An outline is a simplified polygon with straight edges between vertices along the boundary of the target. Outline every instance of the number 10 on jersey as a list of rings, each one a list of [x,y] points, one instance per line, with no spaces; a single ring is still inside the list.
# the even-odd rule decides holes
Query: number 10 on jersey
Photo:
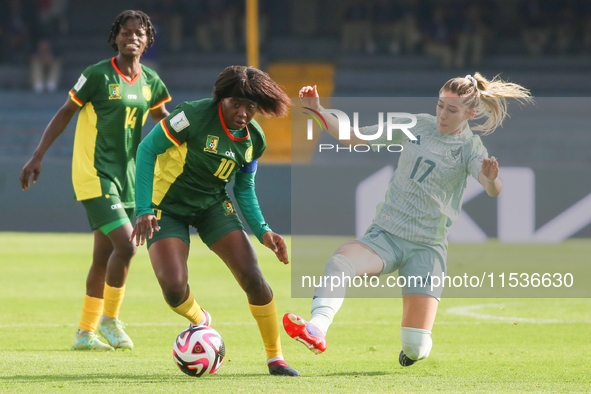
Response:
[[[218,178],[224,180],[228,178],[234,168],[236,163],[233,161],[222,157],[220,165],[217,170],[213,175]]]

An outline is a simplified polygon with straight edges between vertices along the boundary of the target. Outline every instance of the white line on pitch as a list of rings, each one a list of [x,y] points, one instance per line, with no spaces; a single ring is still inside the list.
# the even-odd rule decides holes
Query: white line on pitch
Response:
[[[435,325],[469,325],[492,324],[504,324],[508,321],[535,324],[591,324],[591,320],[555,320],[531,319],[516,317],[505,317],[489,315],[483,315],[469,312],[463,313],[456,313],[456,311],[450,311],[450,309],[460,309],[459,308],[450,308],[445,312],[471,317],[488,320],[487,322],[449,321],[445,321],[435,322]],[[0,325],[0,329],[5,328],[56,328],[65,327],[72,328],[78,326],[74,324],[13,324],[11,325]],[[125,325],[132,327],[186,327],[186,324],[172,323],[131,323]],[[333,325],[378,325],[397,326],[401,322],[365,322],[334,322]],[[213,327],[221,326],[255,325],[255,322],[219,322],[213,324]],[[486,306],[493,306],[496,304],[486,304]]]
[[[591,320],[574,320],[528,318],[517,316],[502,316],[485,314],[473,312],[475,310],[486,308],[503,308],[510,306],[522,305],[523,303],[516,302],[514,303],[496,303],[473,305],[454,307],[445,309],[445,312],[457,315],[469,317],[486,320],[509,322],[527,323],[534,324],[574,324],[578,323],[585,324],[590,324]],[[576,302],[568,301],[554,302],[549,305],[558,305],[587,304],[589,303],[586,299],[585,302]]]

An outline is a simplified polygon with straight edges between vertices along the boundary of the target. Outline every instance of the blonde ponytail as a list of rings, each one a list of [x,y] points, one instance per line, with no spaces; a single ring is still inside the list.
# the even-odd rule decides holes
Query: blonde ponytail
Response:
[[[482,131],[482,135],[487,135],[492,133],[497,127],[501,126],[505,118],[509,116],[507,108],[507,97],[511,98],[515,98],[520,102],[525,102],[529,103],[534,102],[529,90],[518,84],[503,81],[497,76],[489,81],[479,73],[477,71],[474,76],[468,75],[463,78],[454,78],[450,80],[442,87],[441,91],[448,91],[462,97],[466,97],[465,103],[470,110],[476,108],[474,119],[479,119],[484,118],[487,120],[482,124],[472,128],[471,130]]]

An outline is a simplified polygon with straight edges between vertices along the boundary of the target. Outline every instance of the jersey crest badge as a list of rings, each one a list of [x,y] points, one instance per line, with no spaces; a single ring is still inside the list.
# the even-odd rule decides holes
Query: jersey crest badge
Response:
[[[150,87],[148,86],[143,86],[142,91],[143,97],[144,97],[146,101],[150,101],[152,97],[152,93]]]
[[[108,86],[109,92],[109,100],[116,99],[121,99],[120,86],[119,84],[111,84]]]
[[[253,156],[253,146],[251,146],[246,150],[245,155],[245,161],[248,163],[252,162]]]
[[[230,201],[226,201],[223,203],[226,211],[225,214],[226,216],[231,214],[235,214],[235,211],[231,202]]]
[[[446,155],[444,159],[442,160],[451,164],[455,164],[459,162],[461,158],[462,154],[462,149],[463,148],[459,147],[455,149],[451,148],[446,151]]]
[[[217,148],[219,141],[219,137],[215,136],[209,135],[207,137],[206,146],[204,149],[205,152],[216,153],[217,153]]]

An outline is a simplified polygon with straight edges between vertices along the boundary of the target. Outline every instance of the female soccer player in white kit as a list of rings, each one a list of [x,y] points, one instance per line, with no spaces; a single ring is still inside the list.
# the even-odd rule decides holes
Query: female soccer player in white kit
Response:
[[[375,276],[399,271],[400,276],[418,276],[422,278],[445,275],[446,269],[448,228],[459,216],[468,176],[472,175],[492,197],[498,196],[502,188],[497,160],[490,157],[479,136],[474,134],[467,123],[471,119],[485,118],[485,123],[473,128],[487,135],[500,126],[507,115],[507,96],[531,102],[529,91],[518,84],[508,83],[496,78],[489,81],[477,72],[476,75],[450,79],[440,90],[435,116],[427,114],[416,114],[417,122],[410,130],[417,139],[413,144],[401,130],[393,130],[391,141],[387,141],[385,131],[378,140],[372,141],[372,148],[383,143],[397,143],[403,146],[398,166],[390,181],[385,202],[378,207],[375,218],[363,237],[347,242],[339,247],[326,264],[324,276]],[[398,358],[402,366],[409,366],[429,355],[432,346],[431,333],[443,287],[420,286],[410,281],[403,289],[403,313],[401,329],[402,350]],[[325,288],[317,287],[311,307],[312,316],[309,323],[294,313],[284,315],[283,323],[288,335],[304,344],[317,355],[327,348],[325,334],[344,300],[346,285],[331,292]],[[316,87],[305,86],[299,94],[304,106],[318,111],[322,110]],[[327,116],[328,129],[332,136],[338,139],[338,120],[332,116]],[[351,129],[350,145],[369,144],[364,140],[357,138]],[[362,134],[374,134],[378,129],[378,125],[362,128]]]

